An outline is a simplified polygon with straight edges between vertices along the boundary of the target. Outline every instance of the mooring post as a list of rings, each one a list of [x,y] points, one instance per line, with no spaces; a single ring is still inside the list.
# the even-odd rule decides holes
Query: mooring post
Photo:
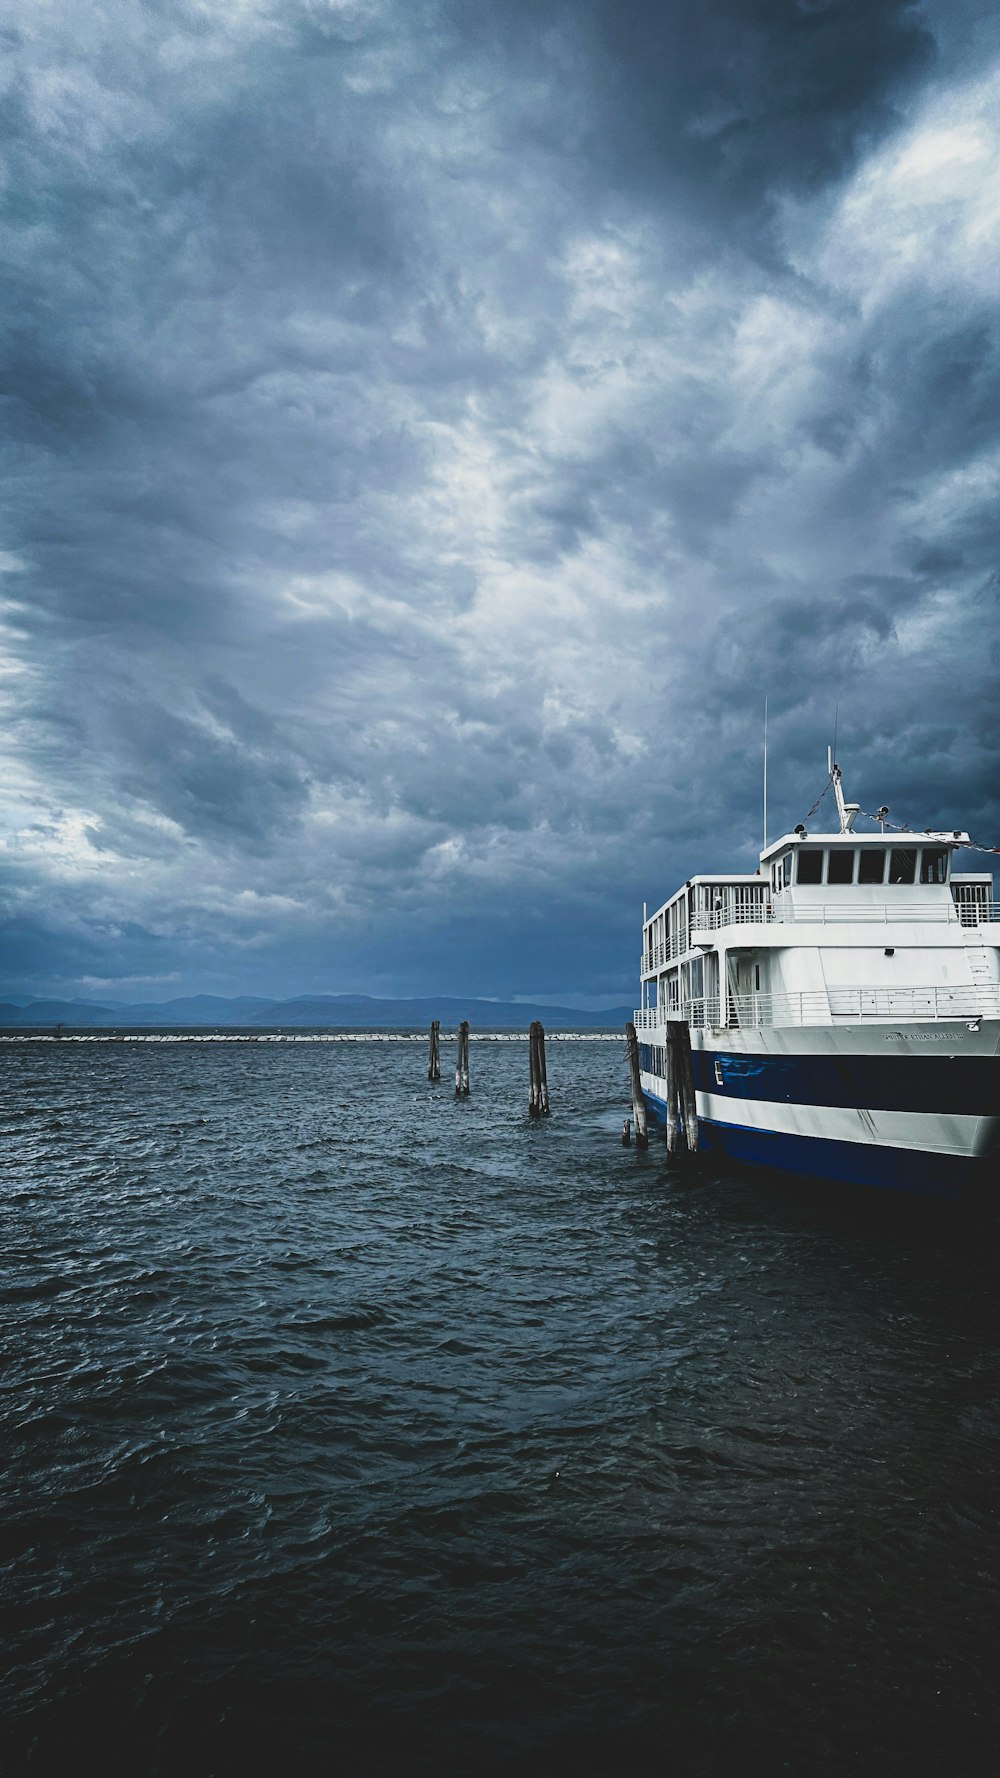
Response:
[[[667,1152],[672,1156],[677,1153],[679,1128],[678,1118],[679,1106],[678,1107],[676,1044],[674,1033],[678,1022],[668,1020],[666,1024],[666,1033],[667,1037],[665,1062],[666,1070],[666,1126],[665,1137]]]
[[[668,1149],[673,1154],[678,1144],[670,1145],[670,1123],[683,1125],[686,1150],[691,1156],[697,1152],[699,1139],[690,1032],[690,1028],[686,1020],[667,1020],[668,1076]]]
[[[468,1096],[470,1089],[469,1062],[469,1021],[462,1021],[459,1027],[457,1041],[455,1085],[456,1096]]]
[[[679,1063],[679,1096],[689,1155],[696,1155],[699,1145],[699,1133],[690,1036],[690,1027],[685,1024],[680,1044]]]
[[[539,1021],[538,1026],[538,1049],[542,1116],[548,1116],[550,1112],[549,1096],[547,1082],[547,1071],[544,1028]]]
[[[544,1029],[540,1021],[532,1021],[529,1033],[530,1073],[531,1081],[529,1099],[529,1114],[534,1117],[549,1115],[550,1108],[548,1095]]]
[[[631,1078],[633,1114],[637,1147],[648,1147],[647,1119],[645,1102],[641,1088],[638,1040],[634,1023],[630,1020],[626,1026],[626,1035]]]
[[[440,1081],[440,1021],[436,1020],[431,1022],[430,1032],[427,1079],[432,1082]]]

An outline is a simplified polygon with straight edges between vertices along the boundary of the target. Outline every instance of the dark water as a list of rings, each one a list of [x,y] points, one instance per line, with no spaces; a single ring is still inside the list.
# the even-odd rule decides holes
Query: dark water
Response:
[[[61,1046],[14,1045],[2,1054],[3,1223],[4,1701],[8,1771],[64,1771],[84,1755],[130,1773],[562,1773],[985,1773],[996,1761],[998,1349],[996,1227],[969,1227],[951,1208],[844,1195],[735,1172],[670,1173],[663,1152],[620,1148],[624,1077],[617,1043],[551,1046],[552,1120],[526,1121],[526,1045],[474,1045],[472,1099],[426,1087],[422,1049],[400,1046]]]

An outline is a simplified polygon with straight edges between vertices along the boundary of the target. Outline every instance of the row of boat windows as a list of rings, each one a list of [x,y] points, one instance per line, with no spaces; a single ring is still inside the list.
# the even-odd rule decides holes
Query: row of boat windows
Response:
[[[772,865],[772,886],[776,891],[795,882],[800,885],[899,884],[944,884],[948,879],[948,849],[934,847],[914,848],[910,847],[816,848],[803,847],[784,855]]]

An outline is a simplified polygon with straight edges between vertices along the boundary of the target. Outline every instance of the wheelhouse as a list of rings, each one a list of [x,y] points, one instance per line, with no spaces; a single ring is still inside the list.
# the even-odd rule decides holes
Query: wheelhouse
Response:
[[[912,886],[943,886],[950,882],[952,849],[968,841],[968,836],[958,832],[947,835],[895,835],[890,843],[883,835],[838,834],[810,836],[804,831],[784,836],[760,855],[772,896],[779,897],[787,890],[801,888],[867,889]]]

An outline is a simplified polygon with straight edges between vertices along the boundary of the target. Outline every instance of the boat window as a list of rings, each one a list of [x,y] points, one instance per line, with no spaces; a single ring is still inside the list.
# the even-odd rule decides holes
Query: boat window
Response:
[[[789,886],[791,881],[791,855],[787,852],[782,858],[783,882],[784,886]]]
[[[920,881],[924,883],[944,883],[947,879],[947,851],[943,848],[924,848],[922,854]]]
[[[809,885],[820,884],[822,880],[823,851],[816,849],[799,850],[797,865],[797,882],[801,885],[805,884]]]
[[[875,884],[882,883],[884,876],[886,853],[884,848],[863,848],[859,854],[858,884]]]
[[[853,882],[855,849],[831,849],[829,854],[827,880],[829,884],[849,884]]]
[[[910,848],[893,848],[890,855],[889,882],[895,884],[911,884],[915,881],[917,850]]]

